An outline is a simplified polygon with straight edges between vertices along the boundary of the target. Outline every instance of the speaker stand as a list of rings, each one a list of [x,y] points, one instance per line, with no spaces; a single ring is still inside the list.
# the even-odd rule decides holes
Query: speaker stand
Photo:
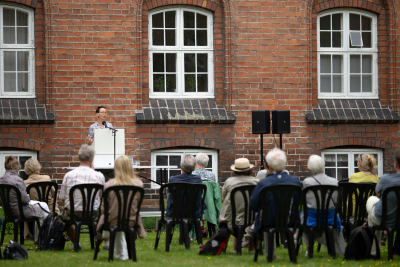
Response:
[[[283,144],[282,139],[282,133],[280,133],[280,148],[282,151],[282,145],[283,147],[282,142]]]
[[[263,158],[263,134],[260,134],[260,138],[261,140],[260,145],[261,157],[261,161],[260,170],[263,170],[264,169]]]

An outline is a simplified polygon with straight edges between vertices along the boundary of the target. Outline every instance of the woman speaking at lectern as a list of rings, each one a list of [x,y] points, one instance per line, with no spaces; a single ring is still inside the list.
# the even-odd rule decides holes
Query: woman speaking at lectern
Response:
[[[108,122],[105,121],[105,120],[107,116],[107,110],[105,106],[98,106],[96,110],[96,114],[97,118],[96,122],[92,124],[89,128],[87,140],[87,144],[90,145],[93,143],[94,139],[94,130],[96,129],[100,129],[113,128],[112,124]]]

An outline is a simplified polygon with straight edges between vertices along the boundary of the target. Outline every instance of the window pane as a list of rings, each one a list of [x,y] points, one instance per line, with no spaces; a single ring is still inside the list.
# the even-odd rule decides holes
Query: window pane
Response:
[[[332,32],[332,47],[342,47],[342,32]]]
[[[331,32],[320,32],[320,46],[323,47],[331,47]]]
[[[331,30],[330,24],[331,16],[329,15],[325,16],[324,16],[320,18],[320,30]]]
[[[166,46],[175,46],[175,30],[167,30],[165,31],[166,37]]]
[[[209,159],[208,164],[206,168],[212,168],[212,155],[208,155]]]
[[[156,92],[165,92],[165,87],[164,74],[153,74],[153,91]]]
[[[350,14],[350,30],[359,30],[357,31],[361,30],[360,27],[360,15],[354,14]]]
[[[320,72],[323,73],[331,73],[331,55],[321,55],[320,58]]]
[[[167,11],[169,12],[165,12],[165,28],[175,28],[175,11]]]
[[[195,28],[195,13],[186,11],[184,11],[184,28]]]
[[[17,52],[17,70],[20,71],[28,71],[28,66],[29,52],[25,51],[23,52]]]
[[[15,11],[14,9],[10,9],[4,8],[3,11],[3,26],[15,26]]]
[[[329,176],[333,178],[336,178],[336,169],[330,168],[325,168],[325,173],[328,177]]]
[[[327,167],[335,167],[336,165],[336,158],[335,154],[326,154],[324,155],[325,165]]]
[[[208,54],[197,54],[197,72],[207,72],[208,70],[207,64],[208,60]]]
[[[170,156],[169,159],[169,165],[173,165],[178,166],[179,169],[180,166],[181,156]]]
[[[167,53],[166,56],[166,71],[169,72],[176,72],[176,62],[177,54],[173,53]]]
[[[332,88],[334,93],[342,93],[342,76],[340,75],[333,75],[332,77],[333,81],[332,79],[333,84],[333,88]]]
[[[26,27],[18,27],[17,30],[17,43],[20,44],[28,44],[28,28]]]
[[[197,23],[196,21],[197,25],[197,28],[207,28],[207,16],[200,14],[197,13],[196,15]]]
[[[362,30],[365,31],[370,31],[371,29],[371,24],[372,20],[370,18],[363,16],[362,17]]]
[[[19,11],[17,11],[17,26],[28,26],[28,13],[23,12]]]
[[[346,154],[338,154],[337,157],[337,166],[340,167],[348,167],[348,155]]]
[[[4,91],[7,92],[16,92],[16,74],[14,73],[4,73]]]
[[[18,92],[28,92],[28,73],[18,73]]]
[[[362,73],[372,73],[372,55],[363,55],[362,60]]]
[[[177,176],[175,175],[180,175],[181,174],[181,170],[170,170],[170,176],[168,177]]]
[[[153,41],[153,45],[164,45],[164,30],[153,30],[152,37]]]
[[[342,56],[340,55],[334,55],[332,56],[333,66],[333,73],[342,73]]]
[[[3,35],[3,40],[4,44],[14,44],[15,42],[15,28],[13,27],[4,27],[3,30],[4,30]]]
[[[329,75],[321,75],[321,79],[319,80],[321,80],[320,91],[323,92],[331,93],[332,89],[331,91],[331,76]]]
[[[184,45],[187,46],[195,46],[195,31],[193,30],[184,30]]]
[[[361,37],[361,32],[350,32],[351,46],[362,46]]]
[[[188,53],[184,54],[184,61],[185,67],[184,72],[195,72],[195,54],[191,53]]]
[[[208,92],[208,88],[207,90],[208,84],[208,75],[206,74],[198,74],[197,76],[197,80],[198,92]]]
[[[162,53],[153,53],[153,72],[164,72],[164,54]]]
[[[361,92],[361,86],[360,75],[350,75],[350,92]]]
[[[176,92],[176,74],[167,74],[166,77],[166,82],[167,90],[165,91],[170,92]]]
[[[332,17],[332,30],[342,30],[342,22],[340,21],[342,21],[341,17],[342,19],[342,14],[333,14]]]
[[[4,70],[7,71],[16,71],[16,52],[4,52]]]
[[[372,46],[372,36],[371,32],[362,32],[363,47],[366,48],[371,48]]]
[[[360,55],[350,55],[350,73],[360,73],[361,69],[361,65],[360,60],[361,60]]]
[[[345,169],[338,168],[337,171],[338,175],[337,176],[337,180],[340,181],[344,179],[348,179],[349,177],[348,173],[348,169],[347,168]]]
[[[207,31],[205,30],[197,30],[197,46],[207,46]]]
[[[152,17],[152,28],[163,28],[163,12],[157,14],[154,14]]]
[[[185,92],[196,92],[196,85],[195,74],[185,74]]]
[[[362,92],[372,92],[372,75],[362,75]]]

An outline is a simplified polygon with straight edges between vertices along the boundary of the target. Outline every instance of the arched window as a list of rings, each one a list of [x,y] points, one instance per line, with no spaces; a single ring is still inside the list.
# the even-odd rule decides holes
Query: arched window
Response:
[[[212,13],[199,8],[191,7],[165,7],[149,12],[149,76],[150,98],[207,98],[214,97],[213,52],[213,18]]]
[[[317,27],[318,31],[318,80],[319,98],[325,99],[332,98],[352,98],[365,99],[378,98],[378,66],[377,62],[378,58],[377,35],[377,19],[376,15],[371,13],[353,9],[339,9],[319,13],[317,19],[318,23]]]

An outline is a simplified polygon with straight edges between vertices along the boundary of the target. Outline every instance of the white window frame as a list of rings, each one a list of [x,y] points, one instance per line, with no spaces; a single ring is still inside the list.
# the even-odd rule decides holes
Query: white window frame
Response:
[[[19,157],[30,157],[34,159],[37,159],[37,152],[35,151],[12,150],[2,150],[4,151],[0,151],[0,177],[4,175],[5,171],[4,165],[5,161],[5,157],[10,156],[18,157],[19,160]],[[23,169],[19,170],[22,171],[23,171]]]
[[[182,99],[189,98],[214,98],[214,61],[213,38],[213,14],[210,12],[200,8],[194,7],[175,6],[173,7],[164,7],[156,9],[150,12],[148,16],[149,20],[148,27],[149,49],[149,98],[162,98],[171,99],[178,98]],[[184,53],[200,53],[208,55],[208,92],[184,92]],[[153,53],[177,53],[176,76],[176,86],[177,92],[153,92]],[[194,12],[199,13],[207,17],[207,38],[208,42],[207,46],[184,46],[183,41],[183,12],[185,11]],[[153,45],[152,34],[152,16],[161,12],[167,12],[170,11],[176,11],[176,25],[177,33],[175,37],[175,42],[176,46],[157,46]]]
[[[378,168],[378,175],[380,178],[383,174],[383,151],[380,149],[368,148],[364,148],[366,149],[325,149],[321,151],[321,156],[323,159],[326,154],[347,154],[348,156],[349,162],[347,168],[348,168],[348,172],[349,178],[348,176],[349,179],[352,174],[354,174],[354,169],[358,166],[354,166],[354,154],[377,154],[378,156],[377,163],[376,161]],[[337,169],[337,165],[335,168]]]
[[[160,155],[181,156],[186,153],[195,156],[199,153],[204,153],[208,155],[212,155],[212,172],[215,174],[216,182],[218,182],[218,151],[213,149],[170,149],[166,150],[153,150],[151,153],[151,166],[156,166],[156,156]],[[151,172],[151,180],[156,181],[156,169],[152,167]],[[151,188],[154,189],[159,189],[160,187],[159,185],[155,183],[151,183]],[[177,168],[170,169],[173,170],[180,170],[180,166],[177,166]]]
[[[377,16],[372,13],[363,11],[356,9],[337,9],[318,13],[317,18],[317,55],[318,77],[318,99],[379,99],[378,90],[378,67],[377,24]],[[372,93],[350,93],[350,55],[372,55]],[[342,74],[343,93],[329,93],[321,92],[321,74],[320,59],[321,55],[343,55],[342,70]],[[342,47],[337,48],[333,48],[320,47],[320,18],[327,15],[338,14],[342,14]],[[350,20],[349,22],[350,13],[368,17],[372,20],[371,31],[372,39],[371,48],[350,48],[349,38],[350,32],[349,26]]]
[[[4,71],[1,71],[0,76],[1,81],[0,85],[1,89],[0,94],[0,98],[35,98],[35,53],[34,30],[34,10],[29,8],[22,7],[18,5],[10,3],[0,4],[0,46],[1,70],[4,70],[4,58],[3,53],[6,51],[29,51],[29,57],[28,70],[29,74],[28,87],[28,92],[4,92]],[[14,9],[23,12],[28,13],[28,44],[3,44],[3,8]]]

